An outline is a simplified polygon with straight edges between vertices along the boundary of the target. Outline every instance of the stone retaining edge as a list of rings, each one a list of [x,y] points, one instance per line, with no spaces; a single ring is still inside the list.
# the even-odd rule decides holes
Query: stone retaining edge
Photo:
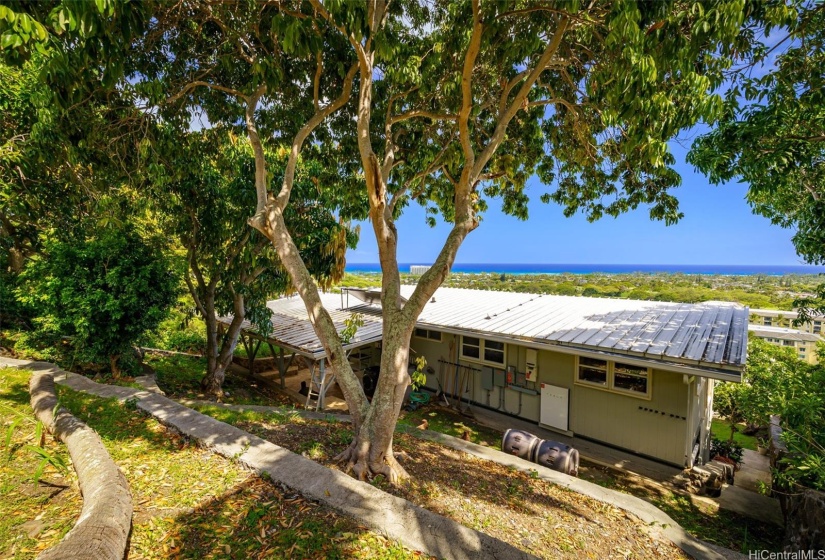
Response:
[[[330,469],[239,429],[202,414],[161,395],[133,388],[98,384],[83,376],[61,370],[46,362],[11,360],[0,357],[0,365],[37,371],[48,367],[58,372],[55,378],[58,383],[76,390],[102,397],[134,402],[136,406],[163,424],[193,439],[222,456],[235,460],[249,468],[287,486],[308,497],[356,519],[374,530],[410,548],[439,558],[515,560],[536,558],[507,543],[413,504],[336,470]]]
[[[40,554],[37,558],[43,560],[94,559],[105,560],[120,560],[124,558],[132,522],[133,505],[127,480],[109,454],[96,432],[58,405],[53,375],[50,371],[35,371],[30,380],[31,405],[36,416],[51,433],[64,442],[68,449],[76,473],[83,500],[83,507],[75,525],[58,544]]]

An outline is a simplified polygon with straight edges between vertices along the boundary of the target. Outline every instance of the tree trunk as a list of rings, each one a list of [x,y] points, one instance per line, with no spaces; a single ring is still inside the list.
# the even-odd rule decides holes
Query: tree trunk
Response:
[[[412,324],[407,321],[393,320],[386,316],[383,323],[382,351],[378,384],[367,414],[362,422],[354,425],[354,439],[348,448],[335,459],[341,462],[347,462],[347,471],[352,470],[359,479],[363,480],[373,475],[382,474],[393,484],[409,476],[404,468],[396,461],[392,448],[393,436],[406,389],[409,384],[408,361]]]
[[[121,356],[119,353],[114,355],[110,355],[109,358],[110,368],[114,379],[116,380],[120,379],[121,371],[119,365],[119,361]]]
[[[221,341],[219,342],[217,315],[214,304],[214,292],[204,295],[204,306],[208,313],[204,317],[207,333],[207,372],[201,382],[203,390],[219,399],[223,397],[222,385],[225,379],[226,370],[230,364],[239,339],[242,324],[245,317],[245,306],[243,296],[236,293],[233,297],[234,314],[233,319]]]

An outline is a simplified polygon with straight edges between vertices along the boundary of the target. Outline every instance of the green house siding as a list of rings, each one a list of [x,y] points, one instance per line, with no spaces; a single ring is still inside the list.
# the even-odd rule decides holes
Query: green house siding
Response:
[[[688,386],[683,383],[681,375],[654,370],[651,378],[652,392],[650,401],[576,384],[571,393],[570,429],[577,434],[682,466],[685,459],[685,440],[687,432],[687,408]]]
[[[541,349],[538,353],[538,382],[527,384],[527,389],[537,391],[535,395],[497,387],[489,391],[482,389],[480,372],[474,372],[470,384],[471,391],[467,394],[476,403],[538,423],[540,416],[542,383],[569,389],[569,430],[575,434],[680,466],[684,464],[689,417],[688,408],[689,386],[683,383],[683,375],[654,369],[651,374],[651,399],[645,399],[575,384],[576,356]],[[428,376],[426,386],[435,391],[438,387],[436,376],[448,377],[450,388],[455,377],[455,367],[439,364],[439,359],[465,364],[480,370],[488,366],[459,358],[459,336],[443,332],[441,342],[413,337],[411,343],[415,355],[423,355],[436,373]],[[517,345],[507,344],[506,363],[522,373],[526,369],[526,348]],[[450,347],[452,341],[454,350],[451,357]]]

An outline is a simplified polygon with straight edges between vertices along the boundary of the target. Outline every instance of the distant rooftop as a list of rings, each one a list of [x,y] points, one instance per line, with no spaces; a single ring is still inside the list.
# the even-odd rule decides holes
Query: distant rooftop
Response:
[[[777,338],[785,340],[810,341],[816,342],[824,340],[818,336],[818,335],[798,330],[786,328],[757,325],[749,325],[748,330],[761,338]]]
[[[765,317],[773,317],[771,318],[781,317],[792,320],[798,318],[798,313],[795,311],[771,310],[765,309],[751,309],[750,313]],[[812,317],[818,319],[822,317],[822,315],[813,314]]]

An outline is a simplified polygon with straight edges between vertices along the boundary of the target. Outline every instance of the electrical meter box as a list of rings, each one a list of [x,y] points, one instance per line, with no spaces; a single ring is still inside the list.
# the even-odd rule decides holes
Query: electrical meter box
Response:
[[[493,372],[493,383],[495,387],[506,387],[505,370],[495,369]]]
[[[482,369],[480,378],[482,391],[483,390],[491,391],[494,387],[494,372],[493,368],[487,367],[483,367]]]
[[[532,382],[536,382],[538,377],[537,360],[537,349],[527,348],[526,351],[526,380]]]

